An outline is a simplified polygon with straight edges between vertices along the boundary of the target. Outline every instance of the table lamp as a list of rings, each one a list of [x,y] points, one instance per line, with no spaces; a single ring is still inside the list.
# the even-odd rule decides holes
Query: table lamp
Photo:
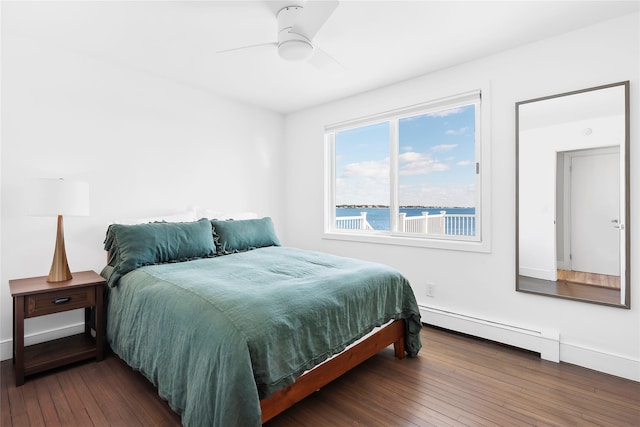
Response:
[[[59,179],[39,179],[36,186],[35,204],[34,215],[41,216],[57,216],[57,231],[55,248],[53,260],[47,281],[52,283],[70,280],[72,276],[68,265],[64,240],[63,223],[63,216],[89,216],[89,185],[85,182],[63,180]]]

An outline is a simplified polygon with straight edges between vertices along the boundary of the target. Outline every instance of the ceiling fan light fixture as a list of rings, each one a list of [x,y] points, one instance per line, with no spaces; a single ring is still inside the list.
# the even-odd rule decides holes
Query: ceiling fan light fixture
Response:
[[[301,61],[306,60],[310,58],[313,52],[313,45],[305,40],[295,39],[291,39],[280,42],[278,46],[278,53],[280,57],[286,60],[293,61]]]

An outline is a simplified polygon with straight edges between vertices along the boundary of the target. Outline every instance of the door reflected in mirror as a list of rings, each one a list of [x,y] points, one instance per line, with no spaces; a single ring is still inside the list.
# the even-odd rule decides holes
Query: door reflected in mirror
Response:
[[[517,139],[516,266],[517,270],[516,287],[519,291],[629,308],[629,186],[628,169],[629,131],[629,82],[613,84],[516,103]]]

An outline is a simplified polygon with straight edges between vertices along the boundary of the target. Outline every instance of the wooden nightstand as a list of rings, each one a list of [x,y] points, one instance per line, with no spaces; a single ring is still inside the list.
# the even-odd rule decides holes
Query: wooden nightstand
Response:
[[[105,336],[104,289],[106,280],[94,271],[73,272],[73,279],[63,282],[49,283],[46,276],[14,280],[9,281],[10,291],[13,298],[13,359],[15,366],[16,387],[24,384],[24,376],[29,375],[93,357],[100,361],[104,359]],[[85,333],[24,347],[24,319],[81,308],[85,308]],[[91,307],[95,307],[95,339],[91,333]]]

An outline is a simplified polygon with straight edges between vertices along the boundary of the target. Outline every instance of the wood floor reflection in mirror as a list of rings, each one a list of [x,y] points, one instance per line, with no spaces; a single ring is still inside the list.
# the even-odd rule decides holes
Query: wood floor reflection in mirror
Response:
[[[591,273],[576,272],[563,270],[558,270],[558,281],[550,281],[522,276],[519,276],[519,290],[523,292],[554,296],[562,298],[577,299],[587,302],[592,302],[602,304],[619,306],[621,298],[619,276],[610,276]]]
[[[558,270],[557,276],[559,281],[570,282],[578,284],[615,289],[620,289],[620,277],[618,276],[585,272],[578,271]]]

